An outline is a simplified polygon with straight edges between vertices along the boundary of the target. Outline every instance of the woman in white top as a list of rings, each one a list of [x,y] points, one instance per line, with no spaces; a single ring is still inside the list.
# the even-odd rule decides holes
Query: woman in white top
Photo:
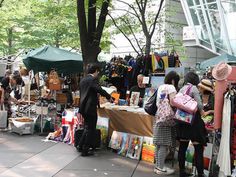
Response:
[[[156,114],[155,119],[156,117],[156,122],[154,123],[153,136],[154,143],[156,147],[155,152],[155,158],[156,162],[155,166],[154,171],[156,174],[165,175],[169,175],[174,173],[174,169],[171,169],[167,167],[165,167],[165,161],[167,153],[167,149],[171,147],[175,149],[176,136],[175,123],[173,119],[171,119],[173,123],[168,123],[168,124],[164,122],[159,119],[158,114]],[[175,95],[177,91],[177,88],[180,77],[179,76],[176,72],[172,71],[166,75],[164,82],[165,84],[159,86],[157,94],[157,107],[161,99],[165,98],[165,96],[169,99],[169,103],[171,104],[171,100]]]

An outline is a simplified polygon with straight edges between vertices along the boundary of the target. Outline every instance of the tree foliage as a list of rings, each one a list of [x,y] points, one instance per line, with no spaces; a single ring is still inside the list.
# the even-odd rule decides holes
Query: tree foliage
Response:
[[[116,0],[117,3],[113,5],[111,12],[108,14],[116,27],[112,32],[116,34],[121,32],[126,39],[127,39],[134,50],[138,55],[150,54],[152,48],[160,45],[160,47],[164,45],[171,46],[171,45],[180,44],[180,41],[176,42],[170,29],[178,29],[178,27],[180,31],[182,26],[179,28],[177,23],[170,21],[170,18],[174,17],[179,9],[178,9],[166,1],[162,0],[155,1],[149,0],[134,0],[128,1],[120,0]]]
[[[112,13],[109,14],[114,24],[117,28],[126,38],[130,43],[133,48],[137,54],[144,54],[142,53],[149,54],[150,52],[151,44],[154,33],[157,29],[161,30],[163,23],[162,24],[163,19],[160,17],[163,6],[164,0],[161,0],[155,3],[151,0],[134,0],[129,2],[122,0],[117,0],[119,6],[123,6],[122,8],[118,8],[114,4]]]
[[[65,0],[22,0],[17,2],[16,4],[14,0],[6,0],[1,8],[0,13],[1,28],[0,29],[0,55],[7,55],[16,53],[20,49],[24,49],[41,47],[43,45],[51,45],[59,47],[67,47],[78,50],[80,49],[79,33],[76,15],[76,1],[74,0],[69,1]]]

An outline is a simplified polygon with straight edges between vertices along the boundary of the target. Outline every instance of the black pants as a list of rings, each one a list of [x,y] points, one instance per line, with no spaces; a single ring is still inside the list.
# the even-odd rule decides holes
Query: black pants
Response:
[[[80,140],[79,145],[81,148],[86,150],[91,147],[94,147],[94,141],[96,129],[97,119],[97,114],[95,115],[82,115],[84,118],[84,130],[82,136]]]
[[[205,173],[203,172],[204,168],[203,154],[204,146],[201,144],[194,144],[195,155],[195,159],[194,162],[197,169],[198,175],[199,177],[203,175]],[[178,157],[180,173],[180,176],[182,177],[185,175],[183,175],[185,171],[185,157],[186,151],[188,147],[189,141],[180,141],[179,148]]]

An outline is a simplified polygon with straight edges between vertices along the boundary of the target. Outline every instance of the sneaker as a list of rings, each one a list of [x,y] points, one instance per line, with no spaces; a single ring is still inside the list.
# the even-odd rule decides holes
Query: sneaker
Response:
[[[155,166],[154,173],[155,173],[159,175],[170,175],[174,173],[175,171],[176,170],[167,167],[161,168],[163,169],[156,167]]]

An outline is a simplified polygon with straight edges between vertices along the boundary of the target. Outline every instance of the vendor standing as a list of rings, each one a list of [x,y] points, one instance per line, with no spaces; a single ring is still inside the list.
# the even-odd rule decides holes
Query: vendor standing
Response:
[[[11,94],[11,92],[15,90],[17,86],[17,84],[21,79],[22,78],[18,75],[15,75],[11,74],[10,76],[6,76],[2,79],[1,84],[2,93],[1,100],[4,100],[0,102],[2,103],[3,101],[6,110],[8,113],[7,117],[9,118],[10,117],[12,112],[11,111],[11,106],[10,108],[11,102],[12,102],[16,104],[18,103],[18,100],[14,97]],[[8,126],[8,121],[7,124]]]
[[[206,79],[202,79],[198,86],[200,92],[202,97],[203,103],[204,108],[203,108],[205,112],[208,111],[213,111],[214,109],[214,84],[212,80]]]
[[[213,119],[214,107],[214,84],[212,80],[206,79],[202,79],[200,83],[198,85],[199,90],[201,94],[203,105],[203,109],[205,113],[208,116],[203,116],[202,118],[205,123],[206,124],[207,124],[211,123]]]
[[[130,95],[129,98],[131,98],[132,92],[138,92],[140,93],[138,106],[142,107],[143,103],[143,99],[145,94],[145,89],[146,85],[142,83],[144,82],[143,81],[144,75],[140,74],[137,76],[137,85],[136,85],[132,87],[131,87],[130,91]]]

